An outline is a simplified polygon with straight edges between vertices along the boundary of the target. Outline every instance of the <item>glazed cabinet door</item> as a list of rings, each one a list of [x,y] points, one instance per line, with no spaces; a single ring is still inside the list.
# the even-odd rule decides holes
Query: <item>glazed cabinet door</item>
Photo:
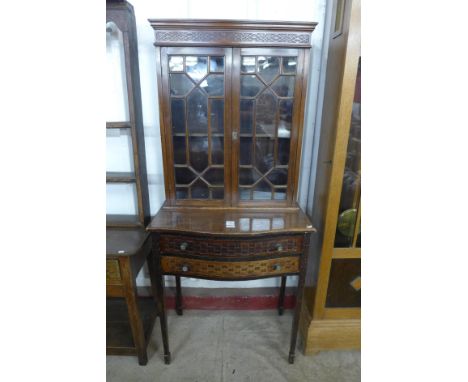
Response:
[[[160,62],[162,91],[162,108],[164,115],[164,154],[166,158],[165,175],[168,181],[166,186],[167,200],[174,205],[229,205],[231,201],[231,169],[230,165],[231,147],[230,117],[231,89],[231,65],[232,48],[184,47],[161,48]]]
[[[297,185],[297,167],[299,158],[298,141],[302,129],[303,111],[302,99],[303,85],[304,52],[299,49],[279,49],[243,48],[233,50],[233,167],[233,204],[242,206],[255,205],[286,205],[292,202],[292,196]]]

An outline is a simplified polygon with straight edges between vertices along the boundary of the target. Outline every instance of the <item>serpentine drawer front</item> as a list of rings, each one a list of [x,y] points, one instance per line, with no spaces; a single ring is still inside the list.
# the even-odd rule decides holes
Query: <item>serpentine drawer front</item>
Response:
[[[289,236],[284,235],[276,237],[260,238],[239,238],[235,239],[223,238],[193,237],[195,236],[163,234],[160,238],[160,250],[163,254],[186,255],[197,257],[220,257],[218,258],[250,257],[254,256],[259,257],[288,254],[296,254],[301,253],[303,242],[303,235]]]
[[[215,279],[234,280],[276,276],[287,274],[299,273],[299,256],[293,256],[254,261],[208,261],[196,259],[189,259],[181,257],[169,256],[161,256],[161,263],[163,274],[168,274]]]

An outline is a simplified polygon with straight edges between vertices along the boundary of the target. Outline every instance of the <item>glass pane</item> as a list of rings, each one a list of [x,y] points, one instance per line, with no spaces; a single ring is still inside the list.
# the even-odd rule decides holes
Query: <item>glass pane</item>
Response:
[[[106,213],[109,215],[113,214],[120,215],[138,215],[138,210],[136,186],[134,183],[130,184],[118,183],[106,183]]]
[[[186,164],[186,140],[185,136],[173,136],[174,163],[177,164]]]
[[[287,74],[294,74],[296,73],[297,61],[297,57],[283,57],[282,60],[282,73]]]
[[[276,80],[275,80],[272,86],[273,89],[276,94],[281,97],[293,97],[294,94],[295,76],[281,76]]]
[[[186,131],[185,122],[185,99],[171,99],[171,110],[172,128],[173,133],[184,133],[184,135]]]
[[[272,81],[279,73],[280,57],[263,56],[259,56],[257,60],[258,60],[258,72],[260,76],[264,79],[264,81],[268,83]]]
[[[183,96],[185,95],[195,86],[191,80],[184,74],[170,74],[170,91],[171,95],[178,96]]]
[[[210,185],[215,186],[223,186],[224,184],[224,168],[209,168],[203,175],[203,177]]]
[[[224,164],[224,138],[222,137],[213,137],[212,135],[211,140],[211,159],[213,164],[221,165]]]
[[[254,97],[264,88],[264,84],[259,80],[258,79],[256,75],[243,75],[241,78],[241,96],[244,97]]]
[[[257,185],[254,189],[253,192],[253,199],[256,200],[270,200],[272,197],[271,187],[270,186],[266,181],[262,180]]]
[[[224,189],[222,188],[212,188],[212,198],[215,199],[224,199]]]
[[[254,73],[256,70],[256,57],[254,56],[243,56],[241,60],[241,71],[245,73]]]
[[[266,173],[269,169],[273,167],[274,163],[274,139],[268,138],[256,138],[255,155],[255,164],[257,169],[262,173]]]
[[[186,71],[189,76],[197,82],[199,82],[207,73],[207,57],[195,56],[186,56]]]
[[[326,301],[326,307],[334,308],[361,307],[361,259],[333,259],[331,265]]]
[[[254,100],[250,99],[240,99],[240,134],[252,134],[253,130],[253,114]]]
[[[224,72],[224,57],[212,57],[214,56],[210,57],[210,72]]]
[[[257,98],[256,107],[256,135],[265,135],[275,136],[276,124],[277,99],[270,90],[266,90]]]
[[[106,121],[129,121],[128,101],[126,77],[125,62],[123,40],[123,35],[114,22],[110,22],[106,24],[106,56],[107,60],[106,67],[106,72],[107,76],[106,80]]]
[[[131,134],[130,129],[106,129],[106,172],[134,172],[133,153]]]
[[[279,115],[278,138],[290,138],[291,134],[292,121],[293,109],[293,100],[280,100],[279,105]]]
[[[175,167],[175,180],[177,185],[188,185],[197,177],[195,173],[187,167]]]
[[[188,106],[188,116],[187,120],[188,124],[189,134],[196,133],[201,133],[208,134],[207,105],[207,96],[199,88],[195,88],[187,98]]]
[[[240,188],[240,200],[251,200],[251,189],[249,188]]]
[[[171,56],[169,59],[169,67],[170,71],[175,72],[182,72],[183,70],[183,65],[184,57],[182,56]]]
[[[190,145],[189,149],[190,151],[190,164],[196,171],[201,172],[208,166],[208,137],[190,137],[189,143]]]
[[[176,190],[176,198],[179,199],[187,199],[188,197],[188,188],[177,187]]]
[[[211,132],[217,134],[224,134],[224,99],[210,99],[211,107],[210,113],[211,117]]]
[[[244,185],[252,185],[259,179],[261,175],[255,170],[252,168],[240,168],[239,171],[239,183],[241,186]]]
[[[286,139],[278,139],[278,154],[277,163],[280,165],[288,165],[289,159],[290,143],[290,139],[288,138]]]
[[[357,239],[356,236],[360,234],[360,225],[355,226],[358,218],[360,206],[361,180],[361,170],[360,166],[361,160],[361,120],[360,116],[361,110],[360,83],[360,62],[356,78],[354,100],[352,108],[351,123],[347,148],[345,167],[343,176],[343,180],[337,227],[335,239],[335,247],[353,247],[353,241]]]
[[[209,195],[209,192],[208,187],[205,182],[204,182],[200,179],[198,179],[191,188],[191,195],[192,199],[208,199]]]
[[[224,93],[224,75],[222,75],[210,74],[206,79],[201,82],[200,87],[207,92],[209,96],[222,96]]]
[[[282,168],[276,168],[268,174],[267,178],[272,184],[276,186],[287,185],[288,175],[288,169]]]
[[[286,189],[275,189],[274,199],[277,200],[286,200]]]
[[[245,137],[241,137],[240,140],[240,164],[243,165],[251,165],[252,163],[252,138]]]

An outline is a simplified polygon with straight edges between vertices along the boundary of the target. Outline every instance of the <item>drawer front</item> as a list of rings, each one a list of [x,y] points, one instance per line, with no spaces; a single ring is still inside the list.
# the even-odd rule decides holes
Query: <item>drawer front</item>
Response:
[[[168,254],[187,255],[204,257],[217,256],[224,258],[229,257],[265,256],[283,254],[299,254],[302,250],[303,237],[301,235],[293,236],[282,236],[266,238],[245,238],[227,239],[203,237],[204,238],[179,235],[161,235],[160,240],[160,248],[162,253]]]
[[[161,256],[161,263],[163,274],[173,274],[213,279],[245,279],[295,273],[299,273],[299,256],[290,256],[271,259],[252,261],[213,261],[194,259],[190,259],[172,256]]]
[[[119,285],[121,282],[121,276],[119,264],[118,260],[106,260],[106,283],[109,285]]]

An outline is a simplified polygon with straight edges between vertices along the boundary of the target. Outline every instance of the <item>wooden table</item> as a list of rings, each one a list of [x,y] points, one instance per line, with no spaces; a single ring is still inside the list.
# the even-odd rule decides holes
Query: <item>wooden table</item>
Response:
[[[153,299],[138,299],[136,287],[136,277],[146,261],[149,261],[150,277],[154,286],[154,277],[151,252],[151,239],[149,233],[143,228],[106,228],[106,285],[107,305],[107,318],[106,323],[107,341],[106,354],[111,355],[137,355],[140,366],[147,364],[147,346],[157,314],[157,305]]]
[[[176,275],[177,286],[176,305],[178,313],[182,314],[180,283],[179,276],[216,280],[250,280],[271,277],[282,277],[282,285],[280,293],[279,312],[282,313],[282,300],[287,275],[299,275],[296,305],[292,327],[289,356],[289,363],[294,362],[297,335],[310,236],[315,231],[306,215],[299,209],[262,211],[258,210],[184,208],[180,209],[162,208],[147,228],[152,233],[156,295],[160,305],[161,326],[163,334],[164,357],[166,364],[170,363],[171,357],[169,349],[166,316],[164,301],[164,275]]]

